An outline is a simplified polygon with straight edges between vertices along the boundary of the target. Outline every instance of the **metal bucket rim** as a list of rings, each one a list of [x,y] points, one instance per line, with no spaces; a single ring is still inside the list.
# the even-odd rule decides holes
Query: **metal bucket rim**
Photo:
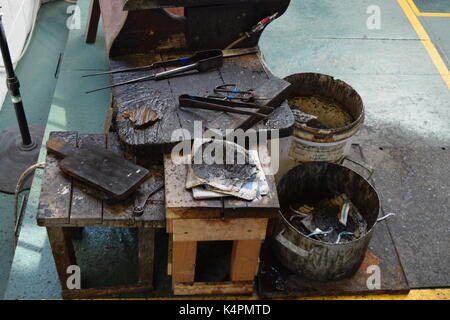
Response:
[[[361,102],[361,111],[358,117],[351,123],[345,126],[337,128],[331,129],[318,129],[312,128],[305,126],[295,126],[296,130],[301,130],[320,136],[328,136],[344,132],[349,131],[363,122],[365,118],[365,106],[363,101],[359,93],[351,86],[346,82],[340,79],[336,79],[332,76],[320,73],[307,72],[305,73],[297,73],[286,76],[283,80],[287,81],[289,82],[288,78],[291,77],[305,75],[317,75],[329,78],[330,81],[335,82],[341,82],[345,86],[346,86],[354,92]]]
[[[337,243],[339,244],[334,243],[326,242],[318,240],[308,237],[296,229],[286,218],[282,212],[278,209],[278,214],[282,217],[283,221],[288,225],[288,227],[302,237],[312,241],[312,242],[324,245],[339,246],[343,246],[353,244],[359,241],[361,241],[372,233],[374,228],[377,224],[377,219],[365,234],[361,237],[355,240],[345,243]],[[355,171],[342,165],[334,163],[321,161],[313,161],[311,162],[303,163],[296,166],[288,171],[285,175],[289,174],[293,170],[301,166],[308,165],[314,163],[322,163],[328,165],[337,166],[344,169],[352,171],[365,181],[371,187],[374,192],[377,199],[378,204],[378,212],[377,216],[378,218],[381,207],[380,199],[377,191],[373,185],[365,178],[361,175]],[[283,177],[279,183],[283,180],[284,176]]]

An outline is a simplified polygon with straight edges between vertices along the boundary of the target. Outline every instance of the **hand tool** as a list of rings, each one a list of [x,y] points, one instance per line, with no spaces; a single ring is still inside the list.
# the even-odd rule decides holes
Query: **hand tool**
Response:
[[[268,24],[274,20],[275,20],[278,15],[278,11],[272,15],[265,18],[260,21],[254,26],[250,29],[252,30],[246,32],[236,40],[230,44],[225,48],[225,50],[230,49],[234,47],[244,40],[251,37],[252,36],[257,33],[262,31]]]
[[[142,81],[151,80],[157,80],[166,79],[175,76],[184,74],[189,71],[193,71],[204,72],[212,69],[219,68],[223,65],[223,55],[221,50],[209,50],[198,52],[190,58],[181,58],[185,60],[183,60],[175,62],[171,59],[170,65],[175,63],[180,64],[183,66],[174,69],[138,78],[92,90],[85,92],[89,93],[105,89],[138,82]]]
[[[84,75],[81,77],[88,77],[101,75],[121,73],[127,72],[146,71],[158,68],[167,67],[185,66],[194,62],[201,58],[205,51],[195,52],[191,57],[185,57],[163,61],[156,62],[152,64],[144,66],[108,71]],[[257,53],[260,51],[256,46],[251,48],[223,50],[222,51],[223,58],[228,58]]]
[[[162,182],[143,194],[141,194],[138,196],[136,196],[134,209],[133,210],[133,215],[136,216],[141,216],[144,212],[145,206],[148,201],[152,195],[153,195],[159,191],[164,188],[164,182]]]
[[[133,192],[141,184],[146,180],[149,173],[148,170],[125,159],[113,151],[105,149],[84,147],[80,148],[73,147],[65,143],[62,139],[54,138],[47,141],[47,150],[64,159],[59,162],[59,167],[63,172],[104,192],[119,200],[123,200]]]
[[[230,100],[240,100],[244,102],[252,102],[258,100],[267,100],[267,97],[260,97],[255,95],[253,90],[243,90],[237,89],[237,85],[233,84],[225,84],[214,87],[214,93],[218,95],[210,95],[206,97],[211,98]]]
[[[179,106],[181,107],[190,108],[205,109],[209,110],[226,112],[240,114],[249,115],[257,117],[260,119],[265,117],[268,115],[257,112],[242,110],[236,108],[243,108],[260,109],[257,111],[261,111],[261,107],[255,104],[249,103],[237,102],[226,100],[220,99],[208,98],[184,94],[179,96]],[[263,111],[273,111],[273,108],[263,107]]]

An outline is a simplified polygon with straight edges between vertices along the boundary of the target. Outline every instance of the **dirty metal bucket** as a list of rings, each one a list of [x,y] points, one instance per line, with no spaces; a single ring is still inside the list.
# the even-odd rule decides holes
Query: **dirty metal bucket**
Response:
[[[300,96],[315,96],[336,101],[351,115],[354,121],[346,126],[333,129],[320,129],[297,125],[294,126],[293,138],[288,157],[297,162],[322,161],[338,163],[344,158],[348,141],[352,136],[356,134],[363,124],[364,120],[364,106],[360,95],[350,86],[346,83],[340,80],[336,80],[331,76],[315,73],[300,73],[288,76],[284,79],[292,84],[289,93],[289,98]]]
[[[351,276],[356,272],[363,260],[373,232],[379,212],[380,204],[377,193],[367,180],[352,170],[337,164],[322,162],[311,162],[296,166],[283,176],[277,187],[281,209],[278,223],[275,229],[273,245],[274,252],[282,264],[293,272],[310,279],[322,281],[335,280]],[[293,200],[318,200],[332,195],[332,191],[346,194],[357,208],[367,223],[367,233],[359,239],[346,243],[336,244],[319,241],[305,236],[294,227],[283,213]]]

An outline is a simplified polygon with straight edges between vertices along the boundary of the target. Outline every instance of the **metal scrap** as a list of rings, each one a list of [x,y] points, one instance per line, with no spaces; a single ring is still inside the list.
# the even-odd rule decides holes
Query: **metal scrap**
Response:
[[[137,108],[132,111],[123,112],[122,117],[131,121],[133,127],[137,129],[144,128],[156,122],[161,117],[156,112],[145,105],[144,105]]]
[[[289,205],[289,210],[294,213],[290,215],[290,221],[298,231],[308,237],[312,237],[316,240],[337,244],[352,241],[360,238],[367,233],[367,223],[356,207],[347,196],[346,194],[338,194],[333,197],[326,198],[313,204],[309,203],[298,206]],[[298,209],[293,208],[298,207]]]

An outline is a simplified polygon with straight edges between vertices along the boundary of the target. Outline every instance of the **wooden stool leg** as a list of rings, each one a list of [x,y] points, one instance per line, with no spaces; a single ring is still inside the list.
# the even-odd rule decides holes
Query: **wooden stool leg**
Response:
[[[154,249],[155,233],[155,229],[151,228],[138,228],[138,233],[139,249],[138,253],[139,273],[139,277],[138,284],[153,285],[154,258]]]
[[[262,240],[237,240],[233,242],[231,262],[230,275],[231,281],[253,281],[256,274],[259,263],[259,257]]]
[[[89,15],[86,28],[85,42],[88,43],[95,43],[96,39],[99,22],[101,11],[100,12],[100,7],[99,0],[91,0],[90,10],[89,11]]]
[[[74,251],[70,235],[69,236],[70,231],[66,228],[58,227],[47,227],[47,231],[49,240],[52,250],[56,267],[59,277],[62,289],[63,290],[67,290],[67,279],[69,275],[67,273],[67,268],[71,265],[76,265],[76,260]]]
[[[195,274],[195,269],[197,246],[197,242],[193,241],[186,242],[180,241],[181,242],[173,241],[172,254],[172,285],[179,283],[185,283],[194,282]]]

